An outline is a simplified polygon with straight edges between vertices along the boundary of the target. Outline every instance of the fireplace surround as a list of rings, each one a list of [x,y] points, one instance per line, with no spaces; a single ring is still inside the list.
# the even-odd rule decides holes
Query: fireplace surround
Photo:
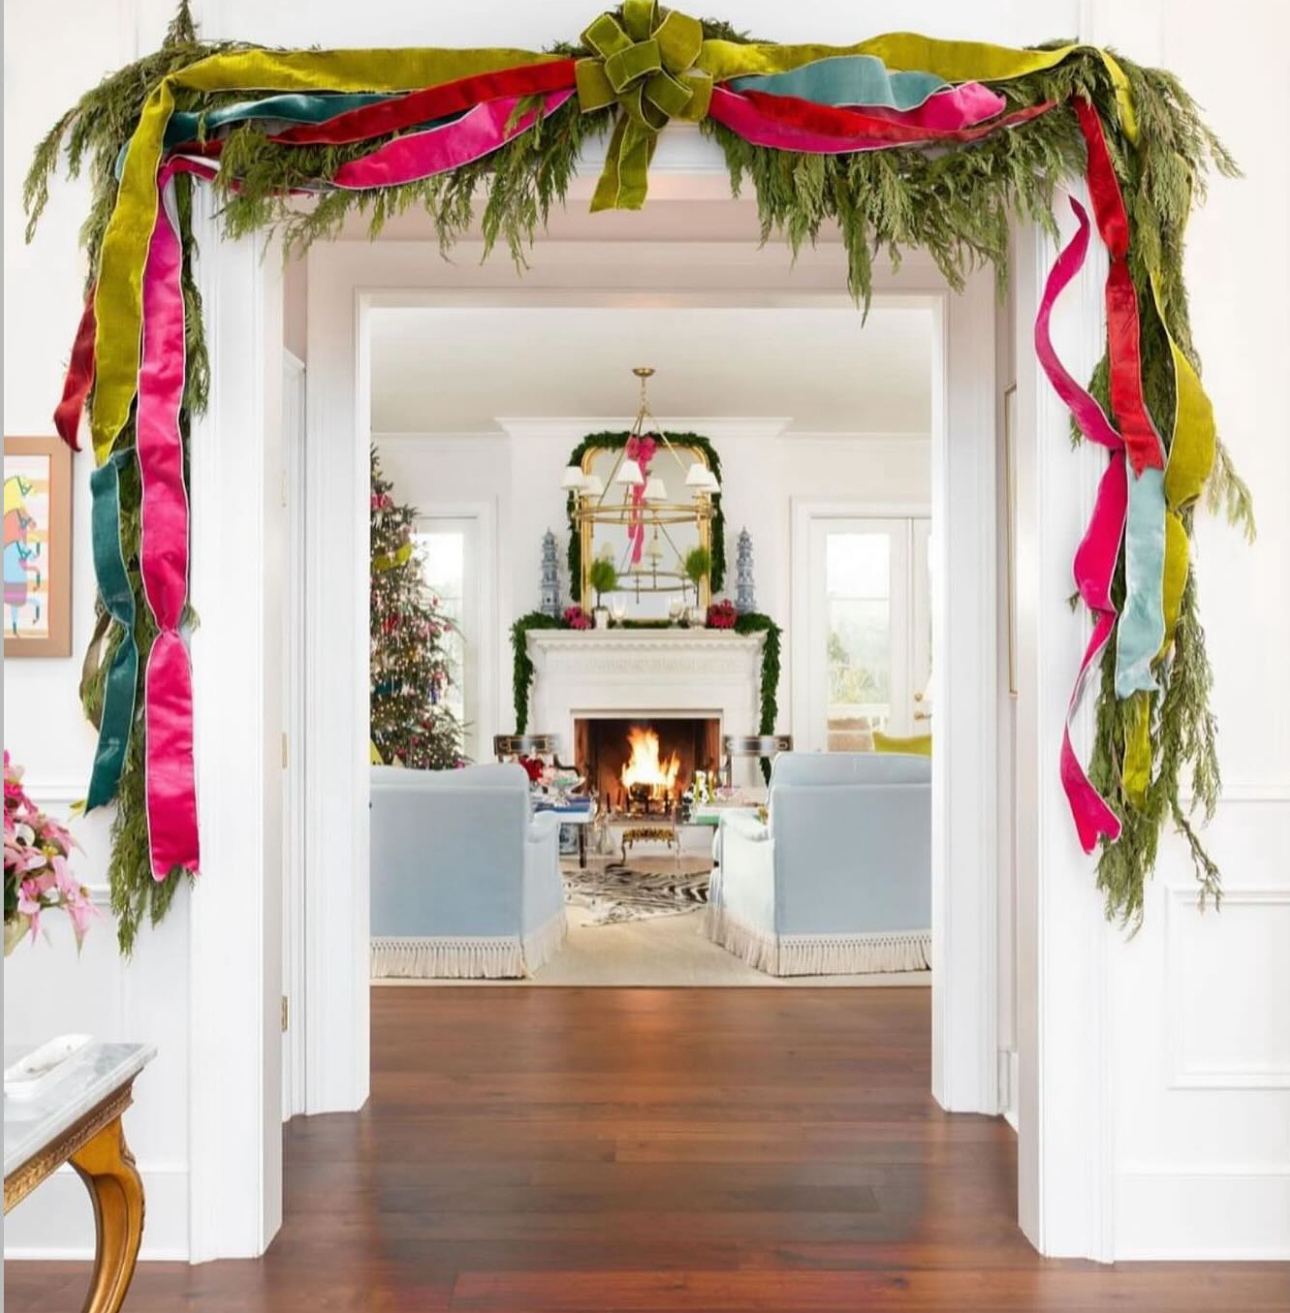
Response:
[[[626,628],[601,631],[531,630],[526,639],[535,668],[529,725],[558,736],[563,754],[572,755],[580,767],[591,761],[579,752],[579,721],[610,719],[661,724],[686,718],[706,722],[705,736],[692,750],[715,769],[720,767],[720,734],[754,734],[758,729],[762,635],[739,635],[727,630],[647,630]],[[737,760],[735,784],[752,785],[760,779],[756,759]]]

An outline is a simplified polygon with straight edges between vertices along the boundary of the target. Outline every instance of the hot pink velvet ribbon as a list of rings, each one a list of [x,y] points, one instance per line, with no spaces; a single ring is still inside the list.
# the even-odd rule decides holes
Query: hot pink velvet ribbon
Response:
[[[153,879],[162,881],[177,867],[194,873],[200,866],[193,745],[193,700],[191,668],[186,644],[179,632],[187,594],[188,552],[188,507],[179,419],[185,380],[185,321],[181,279],[183,250],[166,201],[173,200],[171,177],[178,170],[204,173],[204,168],[177,159],[159,172],[157,213],[143,274],[143,333],[136,420],[136,450],[141,482],[140,569],[145,596],[160,631],[153,644],[145,673],[145,798]]]
[[[340,166],[332,181],[339,188],[353,190],[398,185],[448,171],[488,155],[530,127],[538,115],[533,108],[511,121],[521,98],[509,97],[482,103],[450,123],[394,139],[365,156]],[[544,113],[551,113],[575,94],[571,89],[544,96]]]
[[[628,535],[632,542],[631,561],[633,565],[639,564],[642,557],[645,532],[644,519],[641,509],[643,502],[645,484],[643,480],[632,488],[633,509],[629,518]],[[657,445],[655,439],[646,435],[629,438],[625,448],[625,458],[636,460],[640,466],[642,474],[646,480]]]
[[[1018,125],[1053,108],[1049,102],[1029,107],[990,121],[957,128],[939,128],[906,118],[907,112],[885,110],[881,116],[868,109],[862,111],[865,116],[910,129],[896,137],[883,133],[866,133],[863,128],[849,134],[842,129],[846,111],[833,111],[829,116],[840,124],[838,134],[819,132],[771,115],[750,97],[719,86],[713,88],[709,116],[752,144],[778,149],[824,154],[840,154],[907,146],[929,145],[938,141],[955,142],[970,141],[999,129]],[[766,97],[763,102],[786,99]]]
[[[936,92],[915,108],[901,110],[886,106],[863,106],[863,112],[870,116],[913,126],[926,127],[938,132],[958,130],[979,124],[1003,112],[1007,103],[1005,98],[980,83],[968,82]]]
[[[1098,403],[1064,368],[1051,342],[1050,321],[1056,299],[1082,267],[1087,253],[1090,230],[1088,215],[1078,200],[1069,198],[1079,229],[1061,252],[1048,277],[1036,319],[1034,337],[1036,354],[1052,385],[1073,416],[1083,436],[1111,451],[1110,460],[1100,482],[1093,513],[1072,564],[1079,594],[1096,618],[1069,702],[1060,756],[1060,774],[1081,844],[1087,854],[1094,850],[1100,835],[1114,842],[1121,833],[1121,821],[1093,786],[1072,745],[1070,727],[1094,669],[1114,630],[1117,615],[1111,597],[1111,584],[1127,521],[1128,489],[1124,442]]]

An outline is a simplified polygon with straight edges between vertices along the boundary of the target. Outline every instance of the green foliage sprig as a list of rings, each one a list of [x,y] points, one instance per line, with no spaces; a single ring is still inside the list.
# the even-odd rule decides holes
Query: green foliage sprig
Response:
[[[734,627],[736,633],[747,635],[761,633],[765,635],[762,650],[762,664],[759,694],[760,704],[759,735],[771,735],[775,733],[778,714],[778,693],[781,674],[781,651],[782,629],[768,615],[758,612],[748,612],[738,616]],[[761,767],[765,780],[769,784],[771,765],[770,758],[761,758]]]
[[[518,618],[511,626],[511,640],[513,656],[513,702],[517,735],[525,733],[528,727],[529,705],[529,696],[535,669],[527,648],[527,634],[532,630],[556,629],[565,627],[559,619],[534,610]]]

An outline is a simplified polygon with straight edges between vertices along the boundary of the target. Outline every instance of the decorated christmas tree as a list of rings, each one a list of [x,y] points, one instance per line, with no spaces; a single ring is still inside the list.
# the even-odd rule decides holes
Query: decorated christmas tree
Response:
[[[374,448],[371,453],[370,590],[370,721],[372,742],[384,763],[420,769],[452,769],[462,764],[462,728],[443,697],[452,680],[444,639],[452,625],[425,584],[411,536],[416,509],[395,502]]]

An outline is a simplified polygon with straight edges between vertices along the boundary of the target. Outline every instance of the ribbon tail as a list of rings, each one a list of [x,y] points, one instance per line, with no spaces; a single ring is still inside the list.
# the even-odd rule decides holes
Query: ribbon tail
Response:
[[[1111,458],[1100,481],[1092,517],[1073,559],[1073,573],[1080,596],[1097,618],[1070,697],[1060,753],[1060,776],[1082,848],[1092,854],[1100,837],[1114,843],[1121,833],[1121,822],[1107,801],[1095,790],[1073,746],[1070,727],[1083,699],[1091,671],[1099,661],[1116,627],[1116,615],[1111,598],[1111,584],[1125,529],[1129,491],[1123,441],[1093,397],[1075,381],[1059,359],[1051,340],[1051,316],[1057,298],[1082,268],[1088,248],[1089,224],[1087,213],[1077,200],[1070,198],[1079,229],[1056,259],[1045,286],[1035,324],[1034,341],[1037,358],[1054,388],[1086,437],[1111,450]]]
[[[1060,756],[1061,777],[1081,845],[1085,853],[1092,854],[1100,836],[1111,842],[1118,840],[1122,827],[1121,822],[1105,800],[1092,785],[1074,750],[1069,729],[1084,695],[1089,675],[1109,640],[1115,621],[1114,612],[1103,612],[1099,616],[1085,654],[1068,709]]]
[[[620,112],[617,124],[610,142],[605,164],[591,202],[590,209],[592,213],[610,209],[640,210],[646,198],[648,169],[657,144],[658,132],[637,123],[625,113]]]
[[[145,777],[146,809],[153,880],[163,881],[177,868],[196,873],[200,862],[193,743],[193,703],[191,669],[186,645],[177,631],[159,633],[150,652],[145,679]]]
[[[138,669],[138,650],[135,637],[135,604],[126,570],[120,540],[119,471],[132,457],[128,451],[115,455],[91,475],[92,506],[91,515],[93,557],[99,593],[110,616],[121,628],[121,638],[106,671],[98,738],[86,800],[87,812],[116,798],[134,719]]]
[[[97,328],[95,314],[95,287],[91,286],[74,342],[65,380],[62,397],[54,412],[55,431],[73,451],[80,451],[78,435],[80,421],[89,392],[93,385],[95,372],[95,337]]]
[[[181,281],[182,250],[176,223],[172,221],[173,185],[168,168],[158,178],[161,195],[145,267],[143,293],[143,352],[139,371],[136,445],[142,487],[140,565],[144,593],[158,627],[145,673],[145,796],[153,879],[164,881],[175,868],[197,871],[199,859],[193,743],[192,681],[187,650],[179,631],[186,603],[188,559],[188,506],[179,418],[185,382],[185,323]]]

